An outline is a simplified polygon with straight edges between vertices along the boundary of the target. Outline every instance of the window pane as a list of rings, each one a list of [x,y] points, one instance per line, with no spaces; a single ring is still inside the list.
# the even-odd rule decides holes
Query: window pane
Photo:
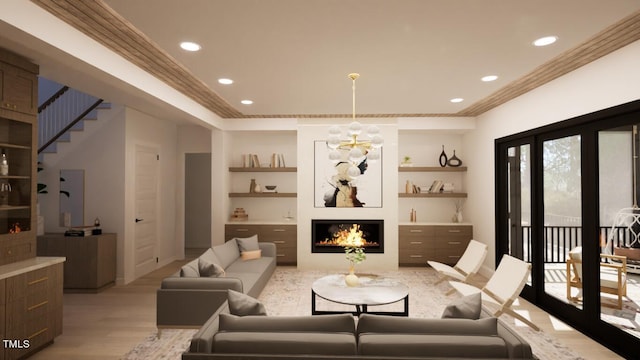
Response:
[[[531,159],[530,144],[508,148],[508,160],[507,169],[509,193],[508,207],[509,237],[509,254],[525,261],[531,263],[532,259],[532,255],[531,250],[532,246],[531,239]],[[531,286],[531,275],[526,283]]]
[[[581,192],[581,139],[578,135],[543,142],[543,167],[544,225],[543,234],[545,289],[546,293],[576,306],[582,309],[582,290],[579,282],[581,275],[582,267],[579,260],[572,263],[567,263],[569,252],[573,250],[577,252],[582,244]],[[566,281],[571,281],[575,286],[568,290]],[[567,269],[571,273],[568,280]]]
[[[637,155],[638,137],[634,133],[634,125],[622,128],[600,131],[598,135],[599,177],[599,204],[601,257],[600,272],[600,285],[601,319],[635,336],[640,337],[640,295],[640,241],[640,210],[637,206],[637,179],[634,175],[634,150]],[[617,279],[620,271],[620,280]]]

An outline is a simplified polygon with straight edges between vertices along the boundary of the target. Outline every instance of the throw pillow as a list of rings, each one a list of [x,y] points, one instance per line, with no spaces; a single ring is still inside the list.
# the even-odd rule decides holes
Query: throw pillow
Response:
[[[237,242],[239,249],[240,252],[251,251],[259,250],[258,239],[258,238],[257,234],[247,238],[235,238]]]
[[[198,267],[198,261],[197,259],[188,263],[183,266],[182,267],[180,271],[180,277],[200,277],[200,275]]]
[[[444,318],[460,318],[476,320],[480,318],[481,306],[481,293],[475,293],[455,300],[450,304],[446,307],[441,317]]]
[[[263,304],[256,299],[248,295],[229,289],[228,292],[228,298],[229,310],[231,314],[239,316],[254,315],[267,315],[266,309]]]
[[[254,250],[252,251],[245,251],[241,252],[241,259],[244,261],[248,260],[257,259],[261,258],[261,250]]]
[[[215,263],[210,262],[206,259],[200,257],[198,260],[198,267],[199,273],[201,277],[225,277],[225,270],[219,265]]]

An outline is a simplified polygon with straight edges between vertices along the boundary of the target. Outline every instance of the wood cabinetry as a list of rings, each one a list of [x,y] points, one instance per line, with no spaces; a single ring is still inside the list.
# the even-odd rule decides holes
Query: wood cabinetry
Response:
[[[402,266],[408,266],[425,265],[428,260],[436,261],[447,264],[454,265],[462,255],[473,236],[472,225],[399,225],[399,264]]]
[[[16,57],[0,55],[0,107],[3,111],[2,116],[5,117],[5,112],[14,112],[32,115],[37,115],[37,77],[38,67],[32,64],[19,61]]]
[[[297,226],[292,224],[227,224],[225,227],[225,242],[236,237],[243,238],[252,236],[257,234],[259,242],[271,242],[276,244],[277,254],[277,265],[297,265]]]
[[[36,150],[37,128],[37,80],[38,66],[17,55],[0,49],[0,153],[5,152],[9,167],[8,175],[0,175],[0,265],[7,264],[31,258],[36,256],[35,232],[36,224],[35,208],[36,196]]]
[[[53,341],[55,337],[62,333],[62,311],[63,301],[62,296],[63,258],[34,258],[28,260],[0,267],[0,299],[2,311],[0,318],[5,318],[0,324],[4,333],[3,338],[13,342],[9,345],[5,344],[3,351],[4,360],[23,358]]]
[[[65,292],[98,292],[115,284],[116,272],[116,251],[117,235],[110,233],[80,237],[70,237],[63,234],[46,234],[37,238],[37,255],[42,256],[66,256],[64,267],[64,286]]]

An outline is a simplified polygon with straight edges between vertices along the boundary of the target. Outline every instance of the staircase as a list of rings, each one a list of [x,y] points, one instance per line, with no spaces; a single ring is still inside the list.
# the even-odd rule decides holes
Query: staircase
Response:
[[[71,134],[74,132],[79,132],[84,131],[85,121],[93,121],[98,119],[98,111],[102,109],[111,109],[111,104],[92,96],[66,86],[63,86],[39,107],[38,112],[38,149],[39,159],[44,154],[56,153],[58,143],[71,141]]]

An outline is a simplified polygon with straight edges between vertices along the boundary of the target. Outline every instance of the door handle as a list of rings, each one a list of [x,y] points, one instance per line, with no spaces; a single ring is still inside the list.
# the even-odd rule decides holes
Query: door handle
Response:
[[[143,219],[137,218],[135,220],[136,223],[143,221]]]

